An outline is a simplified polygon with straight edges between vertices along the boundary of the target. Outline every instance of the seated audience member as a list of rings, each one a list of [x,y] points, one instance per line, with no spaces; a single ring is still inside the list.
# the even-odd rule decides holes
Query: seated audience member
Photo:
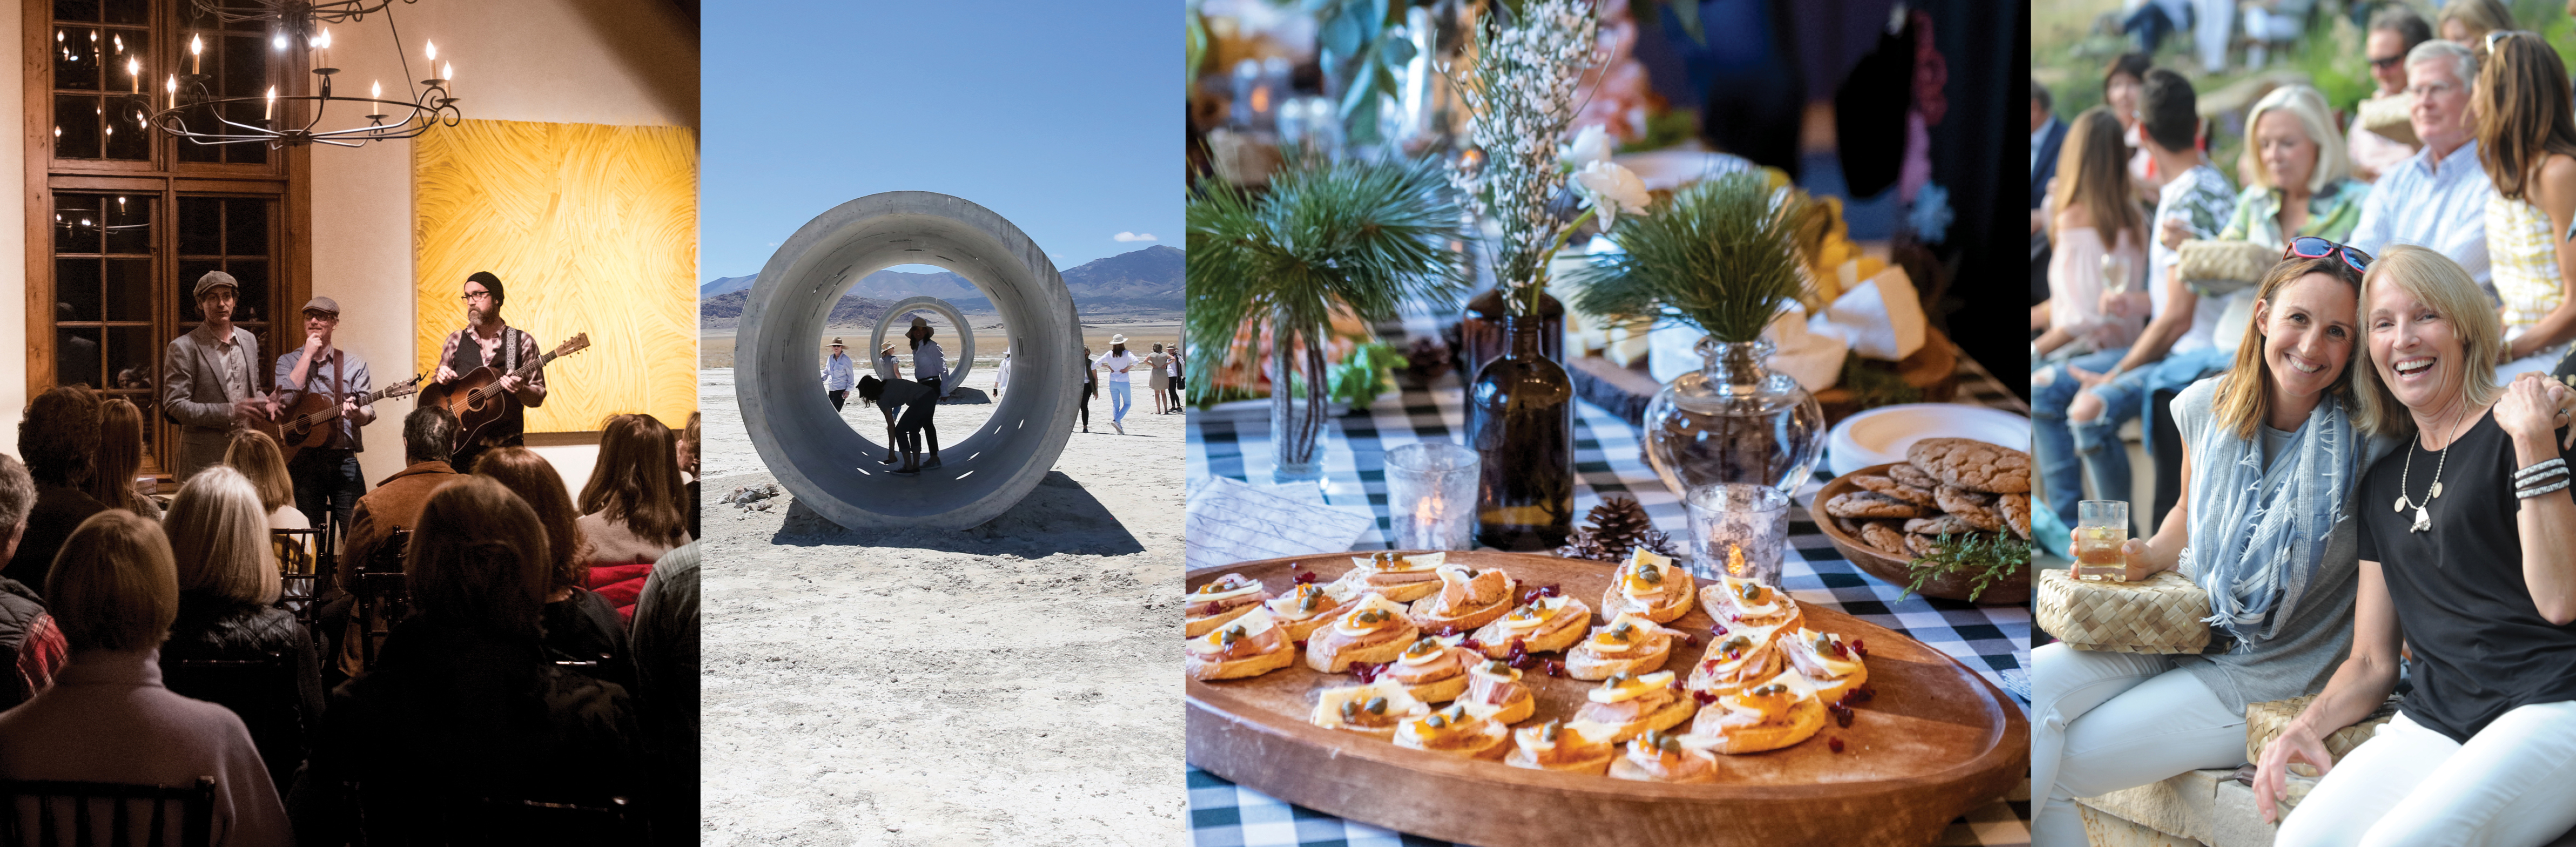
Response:
[[[359,570],[366,566],[397,530],[415,529],[423,503],[438,489],[460,477],[446,462],[460,424],[455,416],[442,407],[431,406],[417,408],[404,418],[403,436],[407,467],[377,483],[377,487],[358,499],[335,565],[333,597],[318,616],[318,631],[326,638],[340,638],[336,650],[326,650],[326,655],[337,655],[336,667],[343,673],[355,674],[365,653],[354,635],[368,628],[371,622],[351,620]]]
[[[672,550],[658,561],[635,604],[630,636],[637,677],[636,695],[643,731],[654,741],[659,761],[655,773],[658,832],[693,834],[674,843],[691,843],[698,828],[696,796],[699,777],[697,742],[699,731],[698,671],[699,667],[699,545],[695,542]]]
[[[500,482],[533,508],[548,539],[549,585],[543,609],[547,648],[556,660],[599,663],[589,671],[593,676],[632,689],[634,676],[623,622],[612,604],[584,586],[590,574],[591,546],[577,525],[578,516],[562,478],[544,457],[522,446],[503,446],[490,449],[477,457],[473,473]]]
[[[552,561],[545,532],[534,511],[498,481],[467,476],[436,491],[421,508],[407,555],[415,614],[398,623],[373,666],[332,692],[308,766],[293,796],[297,829],[307,843],[337,843],[359,836],[372,843],[400,835],[437,839],[480,830],[473,815],[479,801],[532,801],[608,806],[612,797],[636,797],[644,745],[625,689],[554,665],[543,648],[542,609]]]
[[[288,845],[293,837],[270,775],[243,721],[223,706],[188,698],[164,688],[156,654],[177,614],[179,595],[172,552],[159,523],[123,510],[106,510],[87,519],[72,532],[49,572],[45,593],[71,651],[71,660],[48,690],[0,716],[0,779],[186,785],[207,774],[215,777],[212,828],[215,845]],[[178,844],[179,819],[173,814],[164,838]]]
[[[260,505],[265,514],[262,522],[268,529],[299,530],[312,528],[309,517],[297,508],[292,478],[287,469],[283,453],[275,441],[265,434],[256,430],[245,429],[234,433],[224,456],[224,465],[233,468],[248,480],[257,492]],[[312,548],[307,538],[306,549],[310,553]]]
[[[2410,126],[2424,145],[2418,153],[2381,173],[2346,244],[2374,256],[2393,244],[2413,244],[2434,249],[2465,269],[2493,301],[2495,292],[2491,277],[2486,230],[2486,199],[2494,190],[2481,162],[2471,101],[2479,63],[2469,49],[2446,39],[2422,42],[2406,55],[2409,90],[2417,99],[2410,113]]]
[[[580,529],[594,546],[591,585],[619,607],[621,614],[630,614],[635,595],[652,563],[671,549],[688,542],[679,472],[673,460],[676,450],[672,431],[647,414],[613,415],[604,428],[597,462],[579,497]]]
[[[2446,4],[2435,4],[2440,7],[2436,21],[2438,32],[2443,39],[2483,54],[2482,40],[2489,32],[2520,30],[2511,12],[2501,0],[2451,0]]]
[[[2034,443],[2049,507],[2070,515],[2083,497],[2082,465],[2065,413],[2083,385],[2073,375],[2077,370],[2102,371],[2121,361],[2140,332],[2149,307],[2143,284],[2147,268],[2145,214],[2130,198],[2127,179],[2122,170],[2117,120],[2098,106],[2078,116],[2061,152],[2059,175],[2054,182],[2056,222],[2050,231],[2055,243],[2050,264],[2046,331],[2033,344]],[[2104,278],[2106,258],[2128,268],[2123,279]]]
[[[67,659],[67,648],[59,631],[35,590],[7,577],[0,577],[0,712],[13,707],[46,688]],[[0,453],[0,526],[0,561],[5,561],[18,545],[36,498],[35,486],[22,464],[12,457]]]
[[[2576,224],[2576,111],[2568,75],[2557,51],[2535,34],[2503,32],[2487,40],[2488,55],[2471,95],[2477,120],[2479,160],[2493,188],[2485,203],[2487,246],[2492,284],[2500,300],[2505,344],[2498,372],[2509,376],[2527,372],[2576,373],[2576,362],[2562,363],[2570,339],[2576,339],[2576,297],[2569,297],[2576,247],[2560,236]]]
[[[679,467],[686,481],[683,487],[684,506],[687,516],[686,530],[693,540],[701,536],[700,505],[700,485],[701,413],[692,411],[678,439]]]
[[[2070,366],[2066,374],[2084,386],[2062,412],[2074,447],[2097,494],[2115,499],[2132,490],[2128,454],[2117,432],[2125,421],[2145,414],[2155,391],[2180,388],[2225,367],[2235,346],[2232,339],[2222,343],[2214,335],[2224,298],[2194,293],[2174,272],[2182,240],[2215,238],[2234,211],[2236,191],[2196,148],[2201,122],[2192,85],[2176,72],[2160,68],[2149,71],[2140,97],[2144,143],[2171,181],[2163,187],[2152,221],[2148,284],[2153,313],[2149,324],[2118,361],[2102,371]],[[2062,498],[2052,487],[2050,505],[2072,526],[2077,498]],[[2035,417],[2048,416],[2051,410],[2035,407]]]
[[[252,482],[231,467],[218,465],[198,473],[181,486],[163,523],[175,556],[179,590],[178,615],[159,654],[163,675],[172,691],[229,707],[247,727],[282,797],[305,754],[308,730],[320,716],[323,695],[319,656],[305,627],[290,613],[274,606],[282,589],[261,500]],[[192,667],[191,661],[256,662],[273,658],[283,662],[281,670]]]
[[[2149,54],[2132,52],[2117,56],[2105,70],[2102,83],[2103,104],[2123,125],[2122,137],[2130,176],[2150,196],[2172,175],[2157,173],[2155,159],[2141,144],[2143,132],[2139,100],[2145,76],[2153,67]]]
[[[2406,57],[2415,46],[2432,39],[2431,26],[2412,9],[2403,5],[2391,4],[2381,8],[2370,16],[2364,55],[2377,86],[2369,100],[2403,97],[2408,88]],[[2352,122],[2347,143],[2355,178],[2365,182],[2375,182],[2381,174],[2414,154],[2419,146],[2398,141],[2371,131],[2357,119]]]
[[[31,400],[19,429],[18,451],[36,485],[37,499],[25,525],[20,545],[0,574],[30,587],[45,585],[46,573],[66,537],[87,518],[107,508],[84,490],[94,471],[100,441],[98,396],[84,385],[52,388]]]
[[[2218,239],[2248,241],[2280,252],[2296,237],[2314,236],[2341,243],[2356,225],[2370,186],[2351,179],[2332,115],[2320,93],[2306,85],[2288,85],[2273,89],[2250,110],[2247,121],[2253,178],[2237,198],[2234,212]],[[2243,338],[2254,320],[2256,289],[2250,285],[2225,296],[2213,337],[2228,346]]]
[[[100,402],[100,443],[93,473],[85,489],[93,498],[108,508],[122,508],[146,517],[159,518],[162,510],[154,500],[136,492],[134,486],[144,459],[144,418],[139,408],[125,398],[109,397]]]

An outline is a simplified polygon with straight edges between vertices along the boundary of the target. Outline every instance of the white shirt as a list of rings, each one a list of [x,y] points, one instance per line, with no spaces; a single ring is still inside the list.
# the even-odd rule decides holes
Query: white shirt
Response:
[[[1130,383],[1129,375],[1126,369],[1130,368],[1140,360],[1134,353],[1130,352],[1122,354],[1105,354],[1097,359],[1095,363],[1098,367],[1109,371],[1108,381],[1114,383]]]
[[[2215,191],[2225,195],[2231,207],[2235,193],[2216,169],[2208,164],[2201,164],[2173,178],[2160,190],[2158,206],[2149,227],[2150,297],[2154,314],[2162,316],[2167,308],[2167,283],[2170,269],[2178,262],[2179,251],[2164,246],[2161,236],[2163,221],[2169,217],[2181,220],[2196,239],[2215,238],[2228,215],[2218,214],[2216,223],[2205,232],[2183,208],[2196,191]],[[2216,325],[2226,308],[2226,297],[2196,296],[2191,325],[2171,344],[2167,355],[2191,352],[2213,346]]]
[[[2360,218],[2346,243],[2376,257],[2392,244],[2414,244],[2432,248],[2460,264],[2493,297],[2485,224],[2486,201],[2494,189],[2477,156],[2477,144],[2473,139],[2435,163],[2429,146],[2383,173],[2364,202]]]

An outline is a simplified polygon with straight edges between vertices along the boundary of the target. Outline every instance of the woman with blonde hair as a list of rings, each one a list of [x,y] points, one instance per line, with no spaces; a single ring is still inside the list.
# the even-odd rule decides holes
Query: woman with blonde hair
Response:
[[[2259,100],[2249,113],[2247,154],[2253,178],[2238,196],[2234,213],[2217,239],[2250,241],[2279,251],[2299,236],[2313,236],[2336,242],[2345,241],[2359,220],[2369,185],[2352,179],[2343,141],[2321,93],[2305,84],[2280,86]],[[2243,337],[2251,323],[2256,292],[2249,288],[2230,295],[2214,331],[2215,338],[2229,341]]]
[[[2436,18],[2435,27],[2441,38],[2475,50],[2482,49],[2481,41],[2491,32],[2515,30],[2519,28],[2511,12],[2501,0],[2451,0],[2441,6]]]
[[[135,483],[144,459],[144,420],[138,406],[120,397],[111,397],[102,401],[99,408],[100,440],[93,473],[86,486],[90,496],[109,508],[122,508],[146,517],[158,518],[162,511],[156,502],[135,492]]]
[[[2485,229],[2492,284],[2501,302],[2499,314],[2505,338],[2497,369],[2506,374],[2567,368],[2576,373],[2576,362],[2565,361],[2568,341],[2576,338],[2576,298],[2568,295],[2576,280],[2576,245],[2561,237],[2576,221],[2576,107],[2569,102],[2576,97],[2558,53],[2536,34],[2499,31],[2486,39],[2488,55],[2470,97],[2477,124],[2478,157],[2494,190],[2486,196]]]
[[[321,714],[323,693],[318,652],[306,630],[292,614],[274,606],[282,590],[259,492],[250,480],[231,466],[217,465],[200,472],[181,486],[163,523],[175,555],[179,611],[160,656],[165,683],[175,692],[224,705],[242,718],[283,795],[307,749],[306,731]],[[266,662],[274,655],[283,657],[271,673],[199,669],[191,661]]]
[[[277,443],[264,433],[246,428],[233,434],[224,456],[223,464],[236,470],[249,480],[257,493],[269,528],[295,530],[311,528],[310,520],[296,507],[294,487],[281,450]]]
[[[614,605],[584,586],[591,577],[592,546],[578,526],[579,515],[575,510],[562,478],[544,457],[522,446],[496,447],[477,458],[472,473],[498,481],[532,507],[548,541],[549,578],[543,611],[546,648],[560,661],[598,663],[590,668],[594,677],[631,687],[634,680],[623,627]]]
[[[2570,489],[2565,410],[2550,403],[2552,380],[2533,378],[2497,386],[2494,366],[2505,332],[2468,272],[2439,252],[2409,245],[2393,247],[2366,274],[2362,292],[2363,342],[2355,377],[2356,424],[2405,439],[2398,449],[2370,464],[2355,495],[2358,577],[2350,651],[2315,698],[2261,753],[2254,785],[2258,809],[2271,817],[2291,763],[2309,764],[2324,775],[2277,831],[2279,845],[2543,844],[2576,826],[2576,783],[2565,778],[2576,756],[2576,531],[2576,489]],[[2399,679],[2402,644],[2411,689],[2394,718],[2336,764],[2321,740],[2382,706]]]
[[[502,483],[480,475],[463,477],[428,496],[405,556],[415,614],[396,625],[375,665],[332,691],[299,797],[297,835],[307,843],[440,843],[491,840],[492,832],[470,830],[483,819],[455,814],[454,791],[470,784],[479,796],[606,807],[617,797],[632,797],[643,780],[639,733],[627,689],[556,665],[544,648],[543,606],[556,562],[545,527],[533,508]]]
[[[0,779],[187,785],[206,775],[215,776],[212,829],[232,844],[288,844],[293,837],[279,794],[242,719],[223,706],[200,701],[165,688],[155,660],[181,605],[171,546],[156,521],[113,508],[88,517],[69,536],[47,576],[44,592],[54,619],[71,650],[71,660],[49,688],[0,716]],[[173,814],[162,839],[178,844],[180,823]],[[57,808],[69,820],[68,803]]]

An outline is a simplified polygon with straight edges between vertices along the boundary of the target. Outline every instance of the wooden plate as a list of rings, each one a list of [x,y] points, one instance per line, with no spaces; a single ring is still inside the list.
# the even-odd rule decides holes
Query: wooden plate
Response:
[[[1841,494],[1861,489],[1849,479],[1854,476],[1883,475],[1895,462],[1862,468],[1828,482],[1811,501],[1810,514],[1821,530],[1854,566],[1872,576],[1901,588],[1910,584],[1912,577],[1911,558],[1890,555],[1843,531],[1830,515],[1824,512],[1822,505]],[[1974,580],[1946,572],[1929,581],[1918,594],[1986,605],[2024,605],[2031,597],[2031,571],[2026,567],[2020,575],[1990,584],[1974,601],[1968,599]]]
[[[1807,627],[1864,641],[1873,700],[1859,705],[1850,728],[1828,724],[1817,736],[1783,750],[1721,758],[1721,784],[1676,785],[1524,769],[1397,747],[1388,741],[1314,726],[1308,721],[1318,690],[1356,684],[1349,674],[1319,674],[1302,663],[1252,679],[1186,683],[1188,759],[1201,768],[1289,802],[1399,831],[1492,847],[1673,844],[1722,845],[1929,845],[1958,814],[1997,798],[2024,777],[2028,764],[2028,722],[2005,694],[1953,659],[1902,635],[1829,609],[1805,605]],[[1613,566],[1589,561],[1493,552],[1451,552],[1449,561],[1483,569],[1502,568],[1526,585],[1558,584],[1563,593],[1594,607],[1611,582]],[[1276,594],[1307,569],[1329,582],[1353,567],[1347,553],[1201,569],[1187,575],[1190,589],[1230,572],[1258,579]],[[1592,683],[1531,673],[1524,678],[1538,697],[1537,720],[1571,716]],[[1706,649],[1711,619],[1698,608],[1668,626],[1700,635],[1701,646],[1676,645],[1666,668],[1685,674]],[[1845,751],[1831,752],[1830,738],[1842,739]]]

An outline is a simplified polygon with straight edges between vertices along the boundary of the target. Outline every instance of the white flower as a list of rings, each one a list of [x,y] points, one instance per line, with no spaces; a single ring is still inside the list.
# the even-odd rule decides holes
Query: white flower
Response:
[[[1560,149],[1560,161],[1569,169],[1580,170],[1594,163],[1608,160],[1612,152],[1610,139],[1602,125],[1596,124],[1582,127],[1573,143]]]
[[[1585,166],[1573,175],[1573,179],[1586,204],[1594,208],[1604,230],[1610,228],[1620,212],[1640,212],[1652,200],[1641,179],[1628,169],[1607,160],[1600,160]]]

